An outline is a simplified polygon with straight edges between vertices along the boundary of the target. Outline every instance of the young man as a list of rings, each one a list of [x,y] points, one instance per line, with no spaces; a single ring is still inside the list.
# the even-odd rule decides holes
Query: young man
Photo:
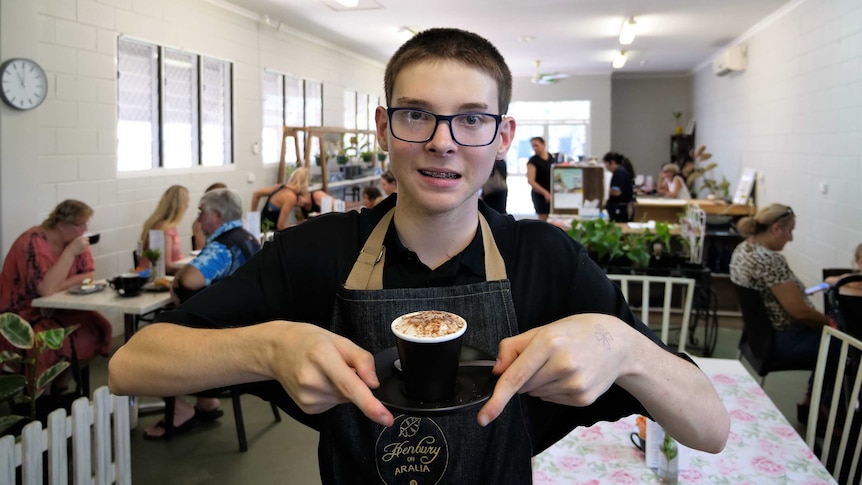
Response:
[[[282,232],[243,268],[174,312],[160,314],[162,322],[139,331],[112,359],[109,376],[112,392],[157,395],[185,393],[229,384],[262,381],[257,393],[274,400],[293,416],[320,431],[319,464],[323,483],[531,483],[530,457],[580,425],[646,411],[683,444],[716,453],[723,448],[729,432],[729,418],[707,377],[693,364],[668,351],[631,313],[620,293],[575,241],[553,226],[537,221],[519,221],[497,213],[478,201],[478,191],[487,178],[495,158],[502,158],[514,138],[515,121],[505,115],[511,96],[511,75],[500,53],[482,37],[455,29],[432,29],[416,35],[396,52],[385,70],[386,107],[376,111],[377,138],[389,155],[399,191],[371,210],[328,215]],[[424,309],[447,310],[465,317],[469,324],[463,343],[497,358],[492,372],[500,377],[492,395],[485,404],[451,414],[391,413],[372,391],[380,386],[373,356],[395,344],[388,325],[397,315]]]

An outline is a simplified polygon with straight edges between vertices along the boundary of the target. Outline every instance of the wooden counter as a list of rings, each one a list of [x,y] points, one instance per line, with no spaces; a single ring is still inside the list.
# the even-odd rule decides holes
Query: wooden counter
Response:
[[[692,199],[688,200],[641,197],[635,201],[635,221],[647,221],[652,220],[666,222],[678,222],[681,214],[687,204],[694,204],[700,207],[708,215],[724,215],[738,217],[754,214],[756,208],[752,206],[729,204],[720,200]]]

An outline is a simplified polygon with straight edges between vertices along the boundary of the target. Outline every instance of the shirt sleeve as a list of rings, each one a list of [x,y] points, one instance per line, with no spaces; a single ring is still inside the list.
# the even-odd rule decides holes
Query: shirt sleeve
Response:
[[[230,270],[232,259],[231,253],[223,244],[216,242],[212,242],[204,246],[199,255],[192,260],[189,264],[198,269],[204,277],[206,282],[206,286],[212,285],[213,281],[217,281],[227,276]]]

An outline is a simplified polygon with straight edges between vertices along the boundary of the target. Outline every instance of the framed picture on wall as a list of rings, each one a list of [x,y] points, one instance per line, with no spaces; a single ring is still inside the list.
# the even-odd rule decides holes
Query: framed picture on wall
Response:
[[[751,199],[756,178],[756,172],[754,169],[746,168],[743,170],[739,180],[735,194],[732,200],[734,204],[743,205],[747,205]]]

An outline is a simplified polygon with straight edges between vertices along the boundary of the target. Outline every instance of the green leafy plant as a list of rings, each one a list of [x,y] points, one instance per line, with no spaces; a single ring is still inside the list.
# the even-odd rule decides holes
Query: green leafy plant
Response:
[[[656,235],[647,230],[642,233],[635,233],[623,234],[622,229],[614,223],[601,219],[572,221],[572,228],[567,232],[570,236],[580,242],[596,259],[599,264],[608,264],[623,257],[627,258],[633,266],[644,267],[649,266],[650,256],[649,246],[657,239],[665,243],[665,247],[670,247],[670,227],[668,223],[656,223]]]
[[[142,255],[154,266],[160,258],[161,254],[161,250],[152,248],[147,248],[142,251]]]
[[[0,317],[0,334],[16,348],[29,351],[24,355],[8,351],[0,352],[0,365],[11,364],[21,364],[23,373],[0,376],[0,399],[5,400],[11,399],[17,402],[25,402],[29,404],[30,419],[36,420],[36,402],[38,398],[56,377],[69,367],[70,363],[66,361],[58,362],[37,376],[37,363],[44,352],[48,350],[59,350],[67,336],[77,329],[79,325],[35,332],[30,324],[18,315],[13,313],[2,313]],[[26,416],[12,415],[0,417],[0,434],[25,417]]]
[[[386,160],[387,154],[388,153],[384,152],[380,151],[381,152],[377,152],[377,157],[378,161],[382,162]]]
[[[370,151],[364,151],[360,153],[360,157],[364,162],[368,163],[372,161],[374,157],[374,153]]]

